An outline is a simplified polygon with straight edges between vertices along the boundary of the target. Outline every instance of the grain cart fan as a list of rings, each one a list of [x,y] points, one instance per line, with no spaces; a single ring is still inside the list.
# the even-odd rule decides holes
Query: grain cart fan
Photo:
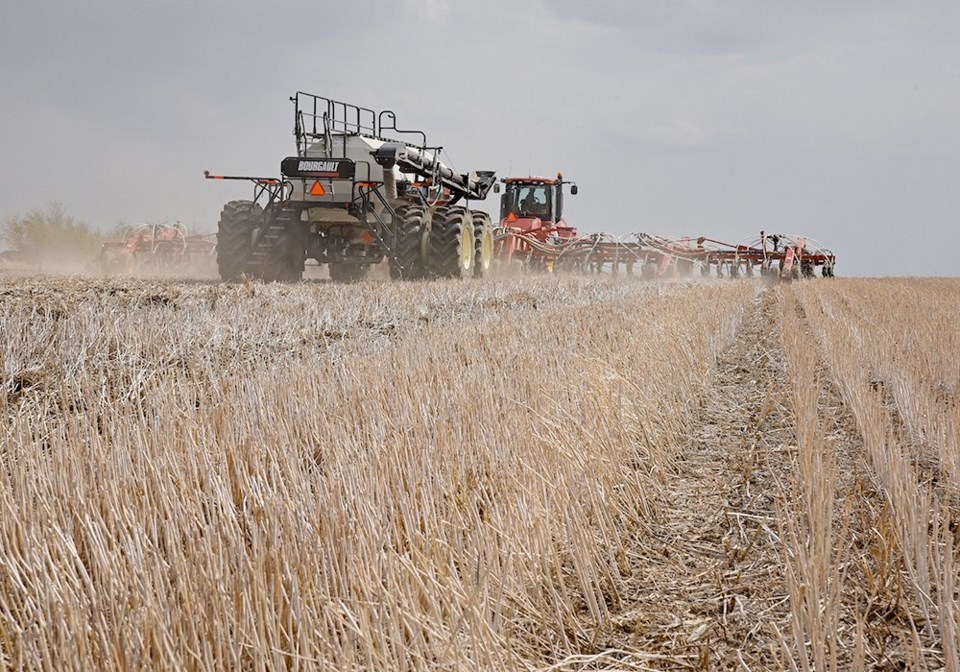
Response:
[[[209,179],[248,180],[255,185],[253,201],[227,203],[221,223],[218,263],[222,280],[235,280],[242,275],[265,280],[293,281],[302,277],[305,258],[327,265],[331,278],[340,282],[363,279],[370,267],[387,259],[393,279],[413,279],[430,275],[441,277],[473,276],[477,242],[469,201],[484,199],[496,178],[491,170],[459,174],[440,161],[441,147],[428,144],[424,132],[398,129],[393,111],[375,111],[298,91],[291,99],[294,105],[296,155],[281,160],[281,178],[204,175]]]

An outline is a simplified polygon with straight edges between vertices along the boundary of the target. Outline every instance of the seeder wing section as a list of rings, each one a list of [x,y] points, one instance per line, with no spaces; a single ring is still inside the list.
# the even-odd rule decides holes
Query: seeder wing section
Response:
[[[674,239],[643,233],[618,236],[604,233],[581,235],[571,228],[565,237],[546,227],[534,230],[521,230],[508,226],[502,226],[495,231],[496,257],[502,266],[515,266],[526,269],[596,273],[604,272],[634,274],[638,271],[645,278],[700,275],[734,278],[760,276],[788,280],[814,276],[818,266],[822,277],[834,277],[835,254],[808,238],[784,234],[764,235],[747,243],[732,244],[703,237]]]

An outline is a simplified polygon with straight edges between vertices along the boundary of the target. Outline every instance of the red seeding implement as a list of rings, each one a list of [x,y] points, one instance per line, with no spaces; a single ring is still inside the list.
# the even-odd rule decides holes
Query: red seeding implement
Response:
[[[814,246],[809,239],[782,234],[766,235],[749,244],[730,244],[701,237],[673,239],[642,233],[619,237],[608,234],[579,235],[574,228],[567,237],[539,237],[533,233],[506,226],[498,229],[495,235],[498,254],[495,258],[502,268],[512,266],[527,270],[601,272],[639,274],[647,278],[692,276],[699,270],[700,275],[735,278],[759,276],[786,280],[813,277],[818,267],[823,278],[834,277],[835,256],[830,250]]]
[[[178,224],[141,225],[127,229],[122,241],[107,241],[102,244],[99,259],[100,271],[105,274],[117,273],[162,272],[193,269],[214,255],[217,237],[210,235],[190,235]]]
[[[818,267],[823,278],[834,277],[835,259],[833,252],[809,238],[784,234],[767,234],[761,230],[760,236],[744,244],[733,245],[705,238],[698,238],[696,244],[704,250],[703,274],[709,274],[711,267],[715,269],[717,275],[723,275],[724,271],[731,277],[753,276],[755,272],[762,276],[788,280],[814,276]]]
[[[513,177],[503,179],[499,226],[494,234],[495,261],[501,266],[550,272],[563,270],[598,273],[603,272],[634,274],[637,270],[646,278],[693,275],[698,268],[702,275],[738,277],[758,275],[788,279],[813,276],[818,266],[823,277],[833,277],[835,259],[833,253],[806,238],[781,234],[768,235],[761,231],[760,237],[745,244],[730,244],[704,237],[673,239],[642,233],[618,237],[610,234],[581,234],[563,218],[564,184],[570,184],[570,195],[578,194],[577,184],[566,181],[559,172],[556,179],[539,177]],[[493,190],[500,192],[498,183]]]

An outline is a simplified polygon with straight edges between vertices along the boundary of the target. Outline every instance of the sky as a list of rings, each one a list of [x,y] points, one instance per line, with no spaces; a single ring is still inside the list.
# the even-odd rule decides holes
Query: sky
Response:
[[[247,184],[205,181],[201,173],[277,175],[281,158],[294,153],[292,93],[300,90],[398,114],[399,126],[424,129],[431,143],[442,145],[457,171],[496,170],[499,176],[562,173],[579,184],[579,195],[566,199],[565,217],[583,232],[646,232],[669,236],[702,235],[738,243],[762,230],[805,234],[838,254],[837,275],[960,275],[960,2],[692,0],[397,0],[170,2],[0,0],[0,220],[58,201],[76,217],[108,230],[118,223],[180,221],[213,232],[223,202],[252,194]],[[499,210],[493,194],[480,208]]]

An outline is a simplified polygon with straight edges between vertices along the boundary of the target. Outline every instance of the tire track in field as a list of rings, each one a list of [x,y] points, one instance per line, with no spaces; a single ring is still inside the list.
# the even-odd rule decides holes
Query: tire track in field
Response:
[[[639,536],[630,555],[632,575],[621,593],[625,609],[613,618],[613,631],[607,634],[606,645],[661,653],[664,657],[649,664],[661,669],[774,669],[778,666],[770,623],[783,623],[789,610],[777,524],[777,498],[781,482],[788,481],[795,436],[786,394],[784,356],[779,337],[779,304],[774,290],[765,289],[757,296],[735,340],[721,356],[690,433],[675,462],[675,472],[662,493],[659,515]]]

